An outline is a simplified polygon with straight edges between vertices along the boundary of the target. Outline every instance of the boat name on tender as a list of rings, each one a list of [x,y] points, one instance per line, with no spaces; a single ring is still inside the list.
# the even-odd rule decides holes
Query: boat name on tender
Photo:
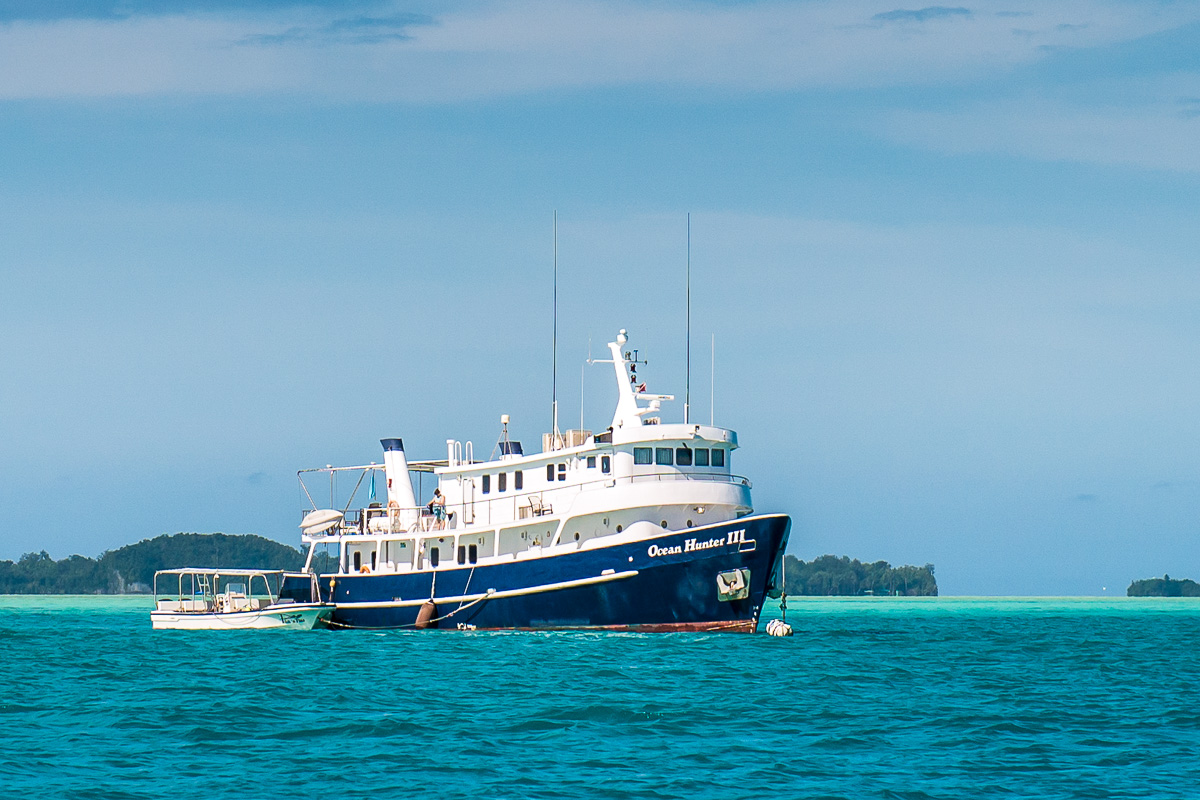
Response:
[[[688,539],[681,545],[664,546],[650,545],[646,553],[651,557],[675,555],[730,545],[741,544],[745,542],[745,529],[731,531],[723,538],[713,538],[703,541],[694,538]]]

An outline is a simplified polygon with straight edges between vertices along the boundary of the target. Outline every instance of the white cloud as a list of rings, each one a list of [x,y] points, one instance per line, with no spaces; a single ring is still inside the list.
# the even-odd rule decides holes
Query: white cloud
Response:
[[[1092,47],[1162,31],[1200,18],[1200,9],[1182,4],[1157,7],[1108,2],[1065,2],[1039,5],[1026,16],[1010,16],[1011,3],[971,4],[969,14],[893,14],[913,10],[893,2],[762,3],[727,7],[702,4],[607,2],[556,3],[518,0],[455,6],[431,24],[403,28],[409,38],[290,35],[295,29],[336,30],[336,16],[316,11],[135,17],[114,21],[16,22],[0,26],[0,98],[295,92],[335,98],[443,102],[535,91],[630,84],[661,84],[753,90],[949,82],[1037,60],[1054,47]]]
[[[1200,76],[1188,80],[1168,79],[1155,86],[1142,86],[1131,92],[1128,87],[1108,86],[1111,97],[1134,96],[1140,100],[1122,105],[1085,105],[1028,96],[941,112],[902,110],[878,116],[870,126],[884,137],[935,151],[954,154],[992,153],[1051,161],[1109,164],[1156,170],[1200,172],[1200,152],[1195,145],[1200,135],[1200,118],[1194,112],[1196,96],[1200,96]]]

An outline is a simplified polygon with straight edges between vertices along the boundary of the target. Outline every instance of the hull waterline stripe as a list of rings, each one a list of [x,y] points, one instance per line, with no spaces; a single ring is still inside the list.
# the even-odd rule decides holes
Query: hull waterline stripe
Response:
[[[338,609],[394,608],[420,606],[427,602],[442,603],[471,602],[486,598],[497,599],[543,593],[609,582],[633,577],[639,574],[636,569],[590,578],[559,582],[525,588],[499,591],[491,590],[487,592],[465,595],[425,598],[414,600],[401,600],[370,602],[355,602],[335,603]]]

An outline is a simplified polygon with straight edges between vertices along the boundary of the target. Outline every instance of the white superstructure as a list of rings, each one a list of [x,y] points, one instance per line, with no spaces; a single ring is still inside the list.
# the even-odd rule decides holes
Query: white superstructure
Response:
[[[752,513],[750,481],[732,472],[733,451],[738,447],[735,431],[710,425],[661,422],[660,405],[674,397],[647,393],[637,378],[634,354],[624,349],[628,339],[624,329],[609,346],[619,393],[611,427],[600,433],[583,430],[553,431],[543,436],[542,452],[528,454],[504,432],[496,460],[474,461],[472,443],[448,439],[446,460],[408,462],[400,439],[383,439],[386,497],[336,520],[337,511],[320,511],[303,479],[307,473],[359,473],[359,485],[379,464],[301,471],[301,484],[312,503],[301,538],[307,543],[336,545],[342,574],[383,574],[433,570],[460,565],[485,565],[545,556],[661,536],[663,529],[678,531],[726,522]],[[444,502],[418,507],[410,475],[414,471],[434,474]]]

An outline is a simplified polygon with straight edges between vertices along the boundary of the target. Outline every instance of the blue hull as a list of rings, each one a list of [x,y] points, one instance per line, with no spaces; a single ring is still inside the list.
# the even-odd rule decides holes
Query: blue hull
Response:
[[[776,570],[791,527],[787,515],[762,515],[678,532],[668,531],[653,539],[478,567],[453,565],[433,571],[387,574],[323,575],[319,580],[323,599],[337,605],[330,621],[333,628],[397,629],[402,628],[556,629],[579,628],[650,631],[704,630],[754,632],[766,593],[774,586]],[[741,569],[750,570],[744,597],[720,599],[717,574]]]

